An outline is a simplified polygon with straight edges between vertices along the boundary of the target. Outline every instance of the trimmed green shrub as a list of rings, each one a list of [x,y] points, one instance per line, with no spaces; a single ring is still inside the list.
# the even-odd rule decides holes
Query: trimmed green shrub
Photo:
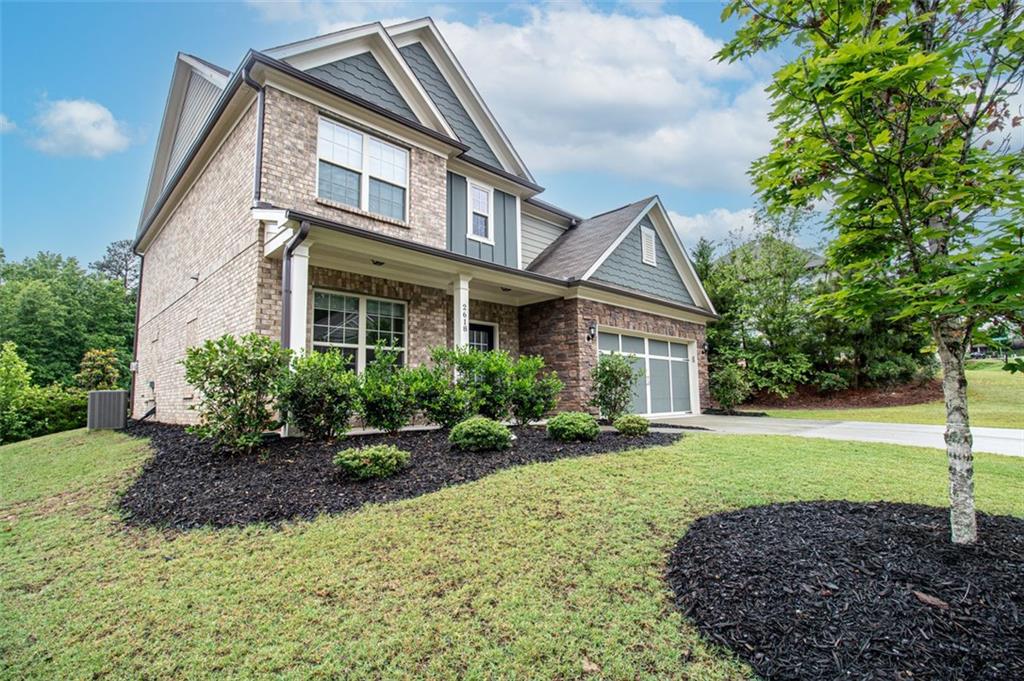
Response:
[[[848,381],[843,375],[837,372],[825,371],[820,371],[815,374],[813,378],[815,386],[820,392],[827,393],[837,392],[848,388]]]
[[[458,383],[468,389],[473,391],[477,410],[482,415],[495,420],[503,420],[509,416],[511,391],[513,376],[513,361],[506,351],[483,351],[461,348],[454,349],[436,348],[432,354],[433,361],[440,366],[449,366],[456,370]]]
[[[415,401],[418,407],[431,422],[448,429],[474,414],[476,399],[475,392],[456,380],[453,368],[445,363],[432,367],[423,366],[410,370],[410,379]]]
[[[604,417],[612,421],[627,412],[632,402],[634,387],[643,375],[643,371],[634,368],[627,356],[617,353],[613,353],[600,356],[597,364],[591,372],[593,396],[590,403],[597,408]]]
[[[561,442],[592,441],[599,437],[600,427],[592,415],[582,412],[562,412],[549,420],[547,424],[547,432],[550,437]]]
[[[613,425],[616,430],[623,435],[632,437],[641,436],[647,434],[649,430],[650,422],[644,417],[637,415],[627,414],[620,417],[614,421]]]
[[[507,427],[497,421],[481,416],[476,416],[463,421],[453,427],[449,436],[449,442],[457,449],[464,451],[497,451],[506,449],[511,446],[511,433]]]
[[[230,335],[207,341],[202,346],[187,348],[184,363],[186,380],[200,393],[200,402],[196,408],[199,412],[199,423],[188,430],[203,438],[212,440],[217,448],[234,452],[250,451],[261,444],[263,433],[277,425],[272,408],[272,402],[276,389],[287,374],[291,353],[277,342],[263,335],[252,333],[237,339]]]
[[[742,369],[733,363],[728,363],[715,369],[711,374],[710,387],[712,396],[724,411],[730,411],[749,397],[751,393],[751,387]]]
[[[350,448],[339,451],[335,456],[333,460],[335,467],[348,476],[360,480],[389,477],[408,465],[411,456],[409,452],[392,445],[380,444],[369,446]]]
[[[86,351],[80,363],[80,369],[74,378],[75,384],[84,390],[113,390],[122,386],[123,366],[115,348],[106,349],[91,349]]]
[[[521,356],[512,364],[512,380],[509,389],[509,404],[513,422],[519,426],[526,425],[541,418],[556,407],[558,396],[565,386],[554,371],[541,373],[545,365],[543,358],[538,356]]]
[[[2,442],[12,442],[83,427],[87,424],[87,392],[74,388],[65,388],[56,384],[45,387],[29,386],[16,397],[6,413],[2,426],[5,430]]]
[[[359,380],[356,374],[348,368],[348,360],[339,352],[315,352],[295,358],[292,364],[292,371],[281,380],[278,404],[282,417],[308,437],[322,439],[342,436],[347,432],[351,418],[358,412],[359,396]]]
[[[377,345],[374,360],[367,365],[363,373],[360,386],[361,414],[367,426],[393,434],[409,423],[416,409],[416,402],[413,387],[413,378],[410,371],[399,365],[399,352],[387,349],[382,345]]]

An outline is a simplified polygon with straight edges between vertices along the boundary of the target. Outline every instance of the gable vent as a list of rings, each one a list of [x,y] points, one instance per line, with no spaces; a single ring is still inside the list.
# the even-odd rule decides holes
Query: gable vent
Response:
[[[642,261],[646,265],[656,266],[656,239],[654,230],[645,226],[641,226],[641,239]]]

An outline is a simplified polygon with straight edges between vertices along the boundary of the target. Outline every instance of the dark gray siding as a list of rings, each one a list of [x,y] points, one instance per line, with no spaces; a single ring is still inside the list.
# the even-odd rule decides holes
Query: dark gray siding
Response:
[[[680,277],[659,235],[655,233],[657,267],[644,264],[642,260],[640,225],[654,228],[648,217],[644,217],[591,277],[591,279],[623,287],[685,304],[694,304],[694,301]]]
[[[487,244],[467,238],[467,181],[465,177],[449,172],[447,176],[447,247],[450,251],[486,261],[511,267],[518,267],[518,257],[516,227],[516,197],[494,189],[493,194],[494,245]]]
[[[371,53],[367,52],[310,69],[306,72],[356,96],[360,97],[412,121],[419,122],[417,117]]]
[[[460,140],[471,148],[468,155],[498,168],[502,166],[450,86],[421,43],[414,43],[399,49],[412,70]]]

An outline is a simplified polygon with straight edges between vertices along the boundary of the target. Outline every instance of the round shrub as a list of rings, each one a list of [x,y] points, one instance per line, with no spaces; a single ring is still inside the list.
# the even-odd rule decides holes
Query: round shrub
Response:
[[[457,449],[463,451],[495,451],[507,449],[511,446],[511,433],[507,427],[498,422],[482,416],[476,416],[461,422],[453,427],[449,436],[449,442]]]
[[[742,370],[736,364],[730,363],[716,368],[711,375],[711,390],[712,396],[722,409],[728,412],[748,398],[751,393],[751,386]]]
[[[548,421],[547,432],[550,437],[561,442],[592,441],[596,439],[600,431],[600,427],[594,417],[584,412],[562,412]]]
[[[278,406],[284,418],[306,436],[321,440],[343,435],[348,429],[350,421],[358,409],[359,380],[356,374],[348,368],[348,361],[339,351],[327,351],[300,355],[293,363],[293,370],[283,378],[279,390]]]
[[[333,463],[338,469],[350,477],[358,479],[384,478],[394,474],[406,466],[410,459],[410,453],[393,445],[381,444],[377,445],[349,448],[340,451],[334,456]]]
[[[623,415],[614,421],[613,425],[616,430],[623,435],[633,437],[647,435],[650,424],[648,420],[641,416],[637,415]]]

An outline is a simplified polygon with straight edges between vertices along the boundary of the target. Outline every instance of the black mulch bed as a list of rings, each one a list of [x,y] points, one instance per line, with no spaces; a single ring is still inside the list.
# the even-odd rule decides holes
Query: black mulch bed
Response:
[[[768,416],[767,412],[757,411],[728,410],[717,408],[707,408],[702,411],[703,414],[711,415],[734,416],[757,417],[766,417]]]
[[[948,510],[923,506],[883,503],[814,502],[765,506],[709,516],[696,521],[671,554],[667,576],[679,606],[709,638],[730,648],[764,677],[774,679],[1024,679],[1024,519],[979,514],[979,543],[969,547],[954,547],[949,541]]]
[[[155,454],[121,500],[121,507],[128,522],[185,529],[207,526],[221,527],[315,518],[318,514],[350,511],[368,503],[388,502],[417,496],[457,484],[475,480],[501,469],[517,465],[672,443],[679,439],[679,434],[652,433],[640,438],[602,432],[596,442],[565,444],[550,441],[542,429],[517,428],[514,448],[503,452],[465,453],[450,450],[446,433],[437,430],[404,432],[394,437],[379,435],[352,436],[331,444],[294,439],[271,438],[262,454],[234,455],[219,453],[178,426],[132,422],[127,431],[131,435],[150,438]],[[342,448],[383,442],[394,444],[413,453],[409,468],[384,480],[358,481],[341,478],[331,463],[334,454]]]

